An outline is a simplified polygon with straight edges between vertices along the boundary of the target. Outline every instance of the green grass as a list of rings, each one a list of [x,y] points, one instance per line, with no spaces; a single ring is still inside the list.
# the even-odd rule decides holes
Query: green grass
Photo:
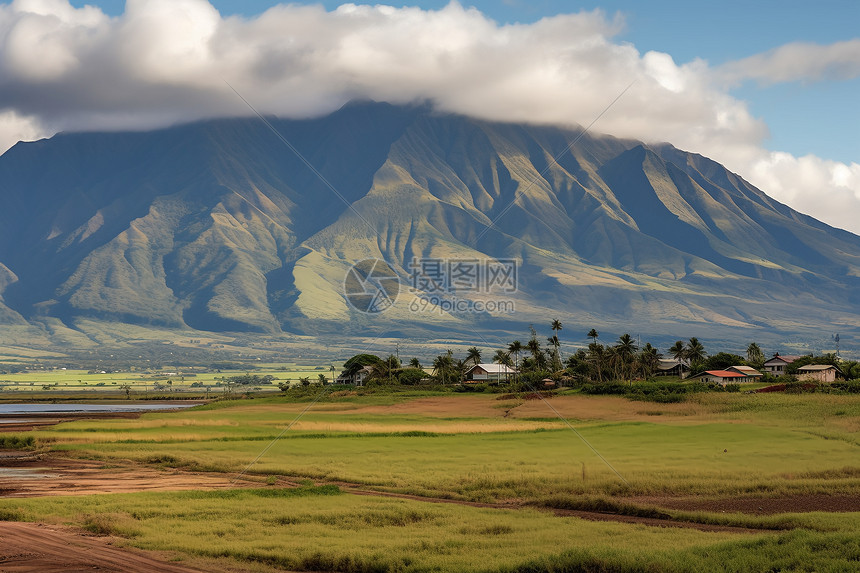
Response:
[[[595,419],[576,422],[578,435],[558,420],[508,417],[497,410],[491,415],[475,416],[467,406],[457,416],[397,411],[405,397],[350,397],[314,405],[250,470],[255,473],[342,480],[400,492],[414,492],[472,500],[537,499],[543,496],[573,492],[612,495],[736,495],[794,493],[860,493],[857,432],[852,430],[860,415],[860,408],[850,396],[790,396],[720,395],[718,400],[709,395],[691,403],[692,414],[653,416],[651,404],[634,419]],[[306,405],[275,398],[204,407],[176,414],[148,414],[137,420],[78,421],[33,433],[36,439],[57,449],[88,456],[144,460],[170,454],[179,465],[216,471],[241,471],[300,414]],[[450,397],[444,398],[469,406],[494,405],[493,397]],[[581,438],[586,439],[625,480],[620,479]],[[567,401],[588,400],[599,402],[601,398],[567,397]],[[566,402],[555,398],[554,404],[563,409]]]
[[[290,490],[275,488],[223,491],[125,494],[61,498],[0,500],[0,517],[76,525],[95,533],[121,536],[134,547],[179,553],[192,563],[205,564],[225,559],[234,564],[254,563],[292,570],[361,572],[366,571],[524,571],[844,571],[856,568],[860,559],[860,543],[856,536],[857,514],[828,524],[837,528],[823,531],[813,529],[745,534],[637,526],[556,516],[533,510],[500,510],[341,494],[334,486],[306,487]]]
[[[331,488],[306,487],[298,490],[269,489],[207,492],[148,493],[64,498],[2,500],[0,508],[16,518],[66,523],[81,526],[95,533],[120,535],[138,548],[177,552],[193,558],[227,558],[241,562],[253,562],[293,570],[336,571],[489,571],[521,570],[526,563],[563,551],[588,551],[599,540],[612,540],[615,551],[630,558],[661,561],[663,552],[646,549],[653,547],[672,547],[676,550],[711,547],[737,537],[727,533],[706,533],[693,530],[650,528],[556,517],[533,510],[498,510],[339,494]]]
[[[270,486],[256,490],[127,494],[0,500],[0,518],[71,523],[95,532],[119,535],[137,547],[174,552],[204,569],[219,569],[218,563],[253,564],[263,570],[368,571],[845,571],[860,567],[860,514],[805,513],[767,516],[677,511],[637,503],[632,496],[680,496],[731,497],[809,494],[860,495],[860,400],[855,396],[797,395],[697,394],[676,405],[633,402],[620,398],[571,395],[550,402],[577,428],[574,432],[539,401],[500,400],[490,395],[452,396],[413,391],[375,395],[340,393],[315,403],[288,432],[280,435],[311,403],[310,393],[217,403],[180,412],[147,414],[138,419],[79,421],[29,433],[33,446],[107,461],[129,459],[156,466],[227,472],[242,471],[269,446],[250,470]],[[527,503],[534,509],[503,510],[341,493],[332,486],[279,490],[276,476],[359,483],[368,489],[474,501]],[[761,533],[710,532],[579,520],[536,508],[576,509],[749,528]],[[596,455],[594,449],[622,475],[621,479]]]

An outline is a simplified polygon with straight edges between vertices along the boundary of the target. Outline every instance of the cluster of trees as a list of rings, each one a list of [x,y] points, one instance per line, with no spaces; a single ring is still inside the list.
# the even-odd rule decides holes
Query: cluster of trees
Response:
[[[367,369],[368,374],[365,380],[377,383],[413,385],[427,381],[427,375],[418,359],[413,357],[408,364],[404,366],[399,358],[393,354],[384,359],[371,354],[359,354],[348,360],[344,365],[342,376],[350,378],[356,377],[360,371]]]
[[[640,380],[654,377],[663,358],[671,358],[688,367],[692,376],[707,370],[720,370],[737,365],[748,365],[760,370],[767,358],[760,346],[755,341],[748,345],[745,356],[724,352],[709,355],[701,341],[695,336],[686,341],[678,340],[664,353],[647,341],[643,346],[629,334],[622,334],[614,343],[605,344],[600,341],[600,334],[593,328],[587,334],[591,341],[586,348],[581,348],[566,357],[562,356],[560,335],[564,325],[557,319],[548,324],[551,333],[543,342],[532,326],[528,341],[514,340],[503,348],[496,350],[488,361],[481,349],[472,346],[460,358],[449,350],[433,358],[431,375],[424,370],[419,359],[413,358],[405,365],[393,354],[384,359],[367,353],[350,358],[344,366],[344,374],[351,377],[365,368],[367,382],[401,384],[437,383],[442,384],[458,383],[464,380],[467,371],[474,365],[487,361],[511,367],[515,372],[511,382],[526,381],[530,383],[547,378],[560,382],[576,380],[596,383]],[[791,374],[804,364],[837,364],[838,360],[833,354],[816,357],[804,357],[790,365],[787,373]],[[847,378],[860,378],[860,363],[840,362],[839,366]]]
[[[271,375],[244,374],[234,376],[226,377],[223,379],[225,383],[241,386],[250,386],[271,385],[276,378]]]

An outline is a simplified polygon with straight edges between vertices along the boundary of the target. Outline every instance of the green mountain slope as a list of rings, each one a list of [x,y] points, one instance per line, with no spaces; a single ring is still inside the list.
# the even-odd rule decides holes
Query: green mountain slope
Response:
[[[860,304],[860,237],[833,228],[783,206],[713,161],[677,149],[552,127],[491,123],[409,107],[359,102],[318,120],[270,122],[304,156],[300,158],[258,119],[217,120],[146,133],[61,134],[49,140],[19,144],[0,157],[0,324],[58,321],[69,327],[90,320],[218,331],[362,334],[372,327],[394,332],[434,332],[474,339],[482,332],[517,329],[558,316],[567,324],[669,335],[687,332],[795,334],[822,331],[856,335]],[[460,300],[511,300],[516,313],[415,312],[418,293],[409,291],[410,260],[431,258],[449,260],[518,260],[518,288],[512,293],[449,293]],[[366,315],[351,308],[344,295],[343,279],[352,264],[368,257],[386,260],[405,281],[395,305],[382,314]]]

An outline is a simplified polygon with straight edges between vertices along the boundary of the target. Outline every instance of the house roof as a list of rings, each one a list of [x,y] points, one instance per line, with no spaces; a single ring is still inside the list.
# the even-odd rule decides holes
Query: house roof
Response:
[[[749,366],[733,366],[729,367],[728,371],[737,371],[748,376],[763,376],[763,374],[757,370]]]
[[[836,366],[830,365],[815,364],[813,365],[808,365],[798,368],[798,371],[822,371],[830,369],[836,370]]]
[[[677,360],[669,359],[659,359],[658,370],[670,370],[679,366],[680,364],[683,368],[687,368],[686,364],[683,363]]]
[[[743,374],[726,370],[712,370],[706,371],[697,376],[703,376],[706,374],[717,377],[726,378],[743,378],[748,377],[744,374]]]
[[[475,369],[479,367],[488,373],[499,374],[514,373],[515,369],[509,367],[504,365],[491,363],[480,363],[474,365],[467,370],[466,374],[470,373]]]
[[[786,364],[789,364],[802,357],[801,356],[795,355],[777,355],[765,362],[765,365],[768,365],[773,362],[782,362]]]

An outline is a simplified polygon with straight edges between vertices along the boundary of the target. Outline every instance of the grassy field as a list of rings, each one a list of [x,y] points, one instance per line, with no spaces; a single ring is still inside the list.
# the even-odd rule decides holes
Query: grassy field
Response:
[[[0,399],[15,400],[22,398],[16,393],[48,393],[69,395],[114,392],[125,398],[125,386],[129,387],[131,398],[145,398],[157,394],[210,392],[216,394],[226,392],[228,378],[248,373],[262,377],[271,376],[275,379],[271,385],[263,385],[255,388],[233,387],[234,392],[248,390],[278,392],[278,383],[298,384],[300,378],[307,377],[314,383],[322,373],[331,381],[331,370],[326,367],[290,363],[286,364],[261,364],[252,369],[240,371],[228,370],[222,372],[200,369],[188,369],[168,368],[155,372],[110,372],[60,369],[46,370],[31,370],[0,375]]]
[[[420,392],[363,396],[340,392],[316,402],[287,396],[219,402],[179,413],[152,413],[135,420],[78,421],[32,432],[38,447],[106,461],[128,459],[161,466],[278,476],[318,482],[347,482],[374,490],[467,501],[515,504],[526,508],[507,510],[353,495],[330,485],[289,490],[273,487],[250,491],[149,493],[59,498],[0,500],[0,512],[5,518],[62,522],[120,535],[136,547],[173,551],[191,563],[205,563],[207,570],[222,562],[257,568],[336,571],[842,571],[860,568],[859,513],[811,513],[768,516],[674,511],[667,513],[684,521],[751,527],[760,533],[710,532],[635,524],[592,522],[538,510],[549,507],[573,509],[603,506],[645,515],[652,509],[641,499],[686,496],[702,499],[811,495],[860,496],[860,399],[840,395],[698,394],[674,405],[637,402],[617,397],[559,396],[546,402],[494,395],[429,395]]]

